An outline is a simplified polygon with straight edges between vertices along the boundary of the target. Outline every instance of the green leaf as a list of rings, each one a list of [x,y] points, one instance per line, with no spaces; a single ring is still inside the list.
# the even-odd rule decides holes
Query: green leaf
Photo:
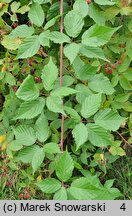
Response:
[[[34,144],[36,140],[36,137],[35,132],[33,128],[27,125],[21,125],[13,129],[16,139],[21,145],[29,146]]]
[[[127,39],[126,44],[126,50],[127,54],[130,58],[131,60],[132,58],[132,46],[131,39]]]
[[[5,79],[8,84],[14,86],[12,85],[16,85],[16,81],[14,76],[10,73],[9,72],[5,74]]]
[[[73,43],[66,45],[64,48],[64,55],[69,59],[71,64],[72,64],[79,52],[80,46],[81,45],[74,43]]]
[[[114,5],[116,3],[111,1],[112,0],[94,0],[94,2],[100,5]]]
[[[111,145],[112,143],[112,141],[110,135],[106,130],[99,126],[93,123],[89,123],[88,125],[87,123],[88,135],[89,141],[95,146],[101,147],[105,147]]]
[[[82,80],[89,80],[92,76],[96,74],[97,68],[98,67],[94,67],[90,64],[86,64],[84,65],[80,68],[80,69],[75,71],[76,77]]]
[[[83,18],[87,16],[88,14],[89,8],[87,3],[86,0],[76,0],[73,6],[74,11],[76,11],[76,13],[80,13]]]
[[[41,165],[43,161],[45,156],[45,152],[44,152],[43,148],[39,148],[35,153],[33,157],[32,161],[33,175]]]
[[[58,144],[54,143],[50,142],[52,143],[48,143],[44,145],[44,149],[45,153],[52,154],[61,153],[60,149]]]
[[[45,25],[44,28],[46,30],[53,26],[54,24],[55,26],[55,24],[59,18],[60,16],[61,15],[57,15],[57,16],[48,21]]]
[[[17,91],[16,96],[20,99],[21,99],[25,101],[31,101],[37,99],[39,96],[39,88],[38,90],[37,86],[34,81],[33,76],[29,75],[28,75]]]
[[[78,103],[82,104],[87,97],[93,94],[90,89],[86,86],[82,84],[77,84],[76,86],[76,90],[78,90],[78,93],[76,95],[76,99],[78,102]]]
[[[126,155],[125,151],[120,147],[118,146],[111,146],[109,150],[109,151],[113,156],[117,155],[122,156]]]
[[[82,102],[81,114],[84,118],[88,118],[95,114],[98,110],[101,104],[102,99],[101,94],[94,94],[92,95],[91,95],[85,99],[83,103]]]
[[[40,4],[44,4],[50,2],[52,0],[33,0],[33,2]]]
[[[76,145],[76,150],[78,150],[80,146],[84,144],[88,139],[88,132],[87,127],[82,123],[80,123],[76,125],[72,131],[72,134],[74,138]]]
[[[106,26],[102,26],[95,24],[86,31],[84,33],[82,36],[82,43],[85,45],[93,47],[96,47],[104,45],[109,41],[112,36],[120,27],[114,28],[108,27]]]
[[[128,28],[131,33],[132,31],[132,20],[129,20],[128,24]]]
[[[107,20],[111,20],[116,17],[116,15],[120,13],[120,8],[116,6],[112,6],[114,7],[107,7],[109,8],[105,9],[104,14],[105,19]]]
[[[74,38],[76,38],[80,33],[83,27],[84,23],[84,21],[80,13],[75,12],[77,11],[71,10],[73,11],[68,12],[65,17],[64,20],[64,24],[66,33],[70,36]]]
[[[110,82],[109,79],[102,74],[98,74],[94,76],[90,79],[89,84],[89,88],[96,92],[103,93],[109,95],[113,94],[114,92],[115,91]]]
[[[53,96],[57,97],[57,96],[61,97],[68,96],[72,94],[76,94],[77,92],[77,90],[75,90],[69,87],[60,87],[56,89],[51,92],[51,96]]]
[[[48,46],[49,48],[50,44],[49,42],[50,42],[48,37],[49,35],[49,30],[42,32],[39,36],[39,41],[41,45],[45,47],[46,46]]]
[[[131,63],[131,59],[127,56],[126,57],[123,61],[123,63],[118,66],[118,72],[120,73],[121,71],[121,73],[126,71],[129,67]]]
[[[37,137],[40,142],[45,142],[48,138],[50,133],[50,129],[48,125],[48,121],[46,117],[44,116],[43,111],[41,115],[39,118],[38,118],[35,124],[35,128],[36,134]]]
[[[96,124],[104,128],[105,129],[114,131],[118,130],[120,126],[125,120],[126,119],[122,117],[116,112],[118,111],[114,111],[110,109],[104,109],[106,110],[98,111],[100,112],[96,114],[94,118]]]
[[[9,148],[11,151],[16,151],[14,152],[18,151],[23,148],[23,144],[22,146],[20,142],[19,141],[19,140],[14,140],[10,143]]]
[[[61,182],[56,179],[52,178],[46,178],[45,180],[41,181],[36,184],[39,188],[39,189],[45,193],[51,194],[49,193],[54,193],[60,189],[61,187]]]
[[[56,113],[61,113],[65,115],[65,113],[63,107],[63,102],[61,98],[60,97],[50,96],[48,98],[47,96],[46,103],[46,104],[49,110]]]
[[[48,91],[52,90],[54,86],[55,81],[57,80],[58,74],[58,69],[54,63],[53,62],[51,57],[48,64],[44,66],[43,72],[41,77],[42,79],[44,88]]]
[[[61,187],[54,195],[53,199],[56,200],[67,200],[67,192],[65,187]]]
[[[107,61],[103,51],[101,48],[90,47],[86,46],[83,45],[80,49],[80,54],[87,57],[88,58],[94,58],[101,59]]]
[[[11,10],[13,13],[17,13],[16,12],[20,6],[21,3],[19,2],[14,1],[11,5],[10,8],[11,6]]]
[[[17,13],[24,14],[30,10],[30,7],[28,5],[24,5],[24,6],[18,9],[17,12]]]
[[[45,105],[45,101],[44,98],[39,98],[33,101],[27,101],[21,104],[19,110],[18,108],[18,113],[16,117],[13,119],[31,119],[39,115],[42,111]]]
[[[74,82],[75,81],[74,78],[69,75],[64,75],[63,78],[63,86],[67,87],[71,86]]]
[[[97,177],[98,176],[89,176],[88,178],[82,177],[77,179],[73,181],[70,188],[67,189],[68,193],[70,193],[75,199],[82,200],[92,200],[96,198],[96,196],[97,196],[102,193],[103,188]]]
[[[40,7],[42,6],[36,3],[33,3],[31,6],[30,10],[28,14],[28,16],[32,23],[39,27],[42,26],[45,18],[45,15],[42,7]]]
[[[49,33],[49,36],[47,36],[48,38],[49,39],[55,43],[60,43],[58,44],[66,43],[70,43],[70,38],[66,35],[63,33],[57,31],[53,31]]]
[[[40,47],[40,43],[38,37],[39,36],[32,36],[25,38],[22,43],[19,47],[17,57],[19,59],[24,59],[30,57],[31,57],[37,53]]]
[[[25,149],[20,150],[18,154],[14,159],[16,161],[22,161],[24,163],[31,163],[34,156],[34,155],[39,148],[39,146],[37,145],[32,145],[34,146],[30,146],[23,148]]]
[[[22,25],[21,25],[15,28],[9,35],[10,38],[17,38],[15,37],[23,38],[30,37],[34,32],[34,28],[32,27],[28,27],[28,26],[24,24]]]
[[[77,123],[78,123],[82,120],[81,119],[79,115],[76,110],[70,107],[66,106],[64,106],[64,111],[65,109],[66,114],[70,115],[71,118]]]
[[[119,80],[119,82],[121,86],[124,90],[132,90],[132,86],[130,81],[124,76],[122,75]]]
[[[1,42],[1,43],[5,48],[10,50],[14,50],[18,49],[19,45],[20,47],[21,41],[19,38],[11,38],[8,36],[4,36],[2,41]]]
[[[102,11],[100,11],[96,5],[92,4],[90,4],[89,9],[88,15],[92,18],[95,22],[96,23],[99,25],[105,25],[105,19],[103,14]]]
[[[72,175],[72,174],[74,167],[73,160],[69,153],[67,152],[63,152],[60,156],[60,158],[58,160],[55,168],[57,177],[62,181],[65,182],[69,180]]]
[[[101,184],[98,179],[97,176],[88,176],[87,178],[83,177],[80,178],[73,181],[70,188],[69,187],[67,191],[74,199],[81,200],[112,200],[121,196],[121,194],[118,189],[114,188],[109,188],[102,185]]]

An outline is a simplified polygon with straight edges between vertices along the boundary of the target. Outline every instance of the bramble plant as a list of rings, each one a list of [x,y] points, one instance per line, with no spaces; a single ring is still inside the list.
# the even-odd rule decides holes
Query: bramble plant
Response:
[[[115,0],[59,0],[42,0],[22,1],[2,0],[0,4],[0,38],[1,42],[0,49],[0,150],[1,157],[0,162],[0,196],[2,197],[5,190],[11,187],[18,193],[16,199],[27,199],[34,198],[39,199],[74,200],[110,200],[117,199],[123,195],[113,184],[115,179],[105,180],[105,176],[117,159],[131,152],[132,134],[132,70],[131,66],[132,52],[132,12],[131,1]]]

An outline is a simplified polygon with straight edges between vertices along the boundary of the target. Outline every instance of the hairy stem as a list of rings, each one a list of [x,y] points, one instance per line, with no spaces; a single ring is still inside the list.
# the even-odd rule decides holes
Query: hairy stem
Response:
[[[60,87],[62,86],[62,82],[63,82],[62,78],[63,74],[63,44],[61,44],[60,47]],[[64,121],[65,119],[63,114],[62,113],[61,126],[61,136],[60,147],[62,152],[63,152],[64,136]],[[61,16],[60,21],[60,32],[63,33],[63,0],[60,0],[60,18]]]

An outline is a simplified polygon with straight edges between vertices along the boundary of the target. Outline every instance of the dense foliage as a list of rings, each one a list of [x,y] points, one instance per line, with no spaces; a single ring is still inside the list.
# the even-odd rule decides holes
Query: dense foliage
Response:
[[[113,164],[124,155],[131,157],[132,131],[132,70],[131,66],[132,52],[132,12],[131,1],[127,0],[61,0],[43,0],[21,1],[2,0],[0,4],[0,38],[1,42],[0,49],[0,170],[0,197],[2,197],[6,189],[12,188],[17,194],[15,199],[23,198],[50,199],[64,200],[68,199],[97,200],[117,199],[122,196],[118,188],[113,186],[114,178],[108,178],[107,173],[113,169]]]

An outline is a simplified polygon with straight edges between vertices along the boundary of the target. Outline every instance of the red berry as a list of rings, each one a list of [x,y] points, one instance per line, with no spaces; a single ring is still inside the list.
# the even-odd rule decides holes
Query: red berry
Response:
[[[18,25],[18,23],[13,23],[13,25],[12,26],[14,30]]]
[[[119,66],[121,63],[122,65],[122,60],[121,59],[119,60],[118,61]]]
[[[106,68],[105,71],[107,73],[109,73],[109,68]]]
[[[110,162],[109,161],[109,159],[106,159],[106,163]]]
[[[41,83],[42,81],[40,77],[35,77],[35,81],[38,83]]]
[[[27,62],[29,66],[32,66],[33,60],[29,59],[27,59]]]
[[[3,172],[2,177],[6,177],[7,175],[8,174],[4,173]]]
[[[100,164],[101,161],[99,160],[96,161]]]
[[[23,194],[22,193],[20,194],[19,195],[20,200],[22,197],[23,199]]]
[[[111,74],[114,72],[111,70],[110,69],[108,73]]]
[[[22,196],[25,198],[23,199],[27,199],[27,195]]]
[[[9,160],[4,161],[7,163],[8,163],[11,161]]]
[[[26,74],[26,69],[23,69],[21,73],[24,74]]]
[[[24,196],[24,199],[30,199],[30,194],[24,194],[23,198]]]
[[[13,91],[16,92],[17,92],[17,86],[13,86]]]
[[[23,80],[21,79],[18,81],[21,83],[23,83]]]
[[[86,0],[87,3],[90,4],[92,3],[92,0]]]
[[[7,187],[10,187],[11,186],[11,182],[7,181],[6,184]]]
[[[107,64],[105,64],[104,67],[107,68],[110,66]]]
[[[105,164],[104,160],[103,162],[102,160],[101,165],[104,166]]]
[[[26,197],[26,199],[30,199],[30,194],[27,194]]]
[[[115,70],[118,68],[114,65],[111,65],[111,67],[114,71]]]
[[[7,165],[6,167],[5,165],[3,168],[4,171],[7,171],[8,169]]]

